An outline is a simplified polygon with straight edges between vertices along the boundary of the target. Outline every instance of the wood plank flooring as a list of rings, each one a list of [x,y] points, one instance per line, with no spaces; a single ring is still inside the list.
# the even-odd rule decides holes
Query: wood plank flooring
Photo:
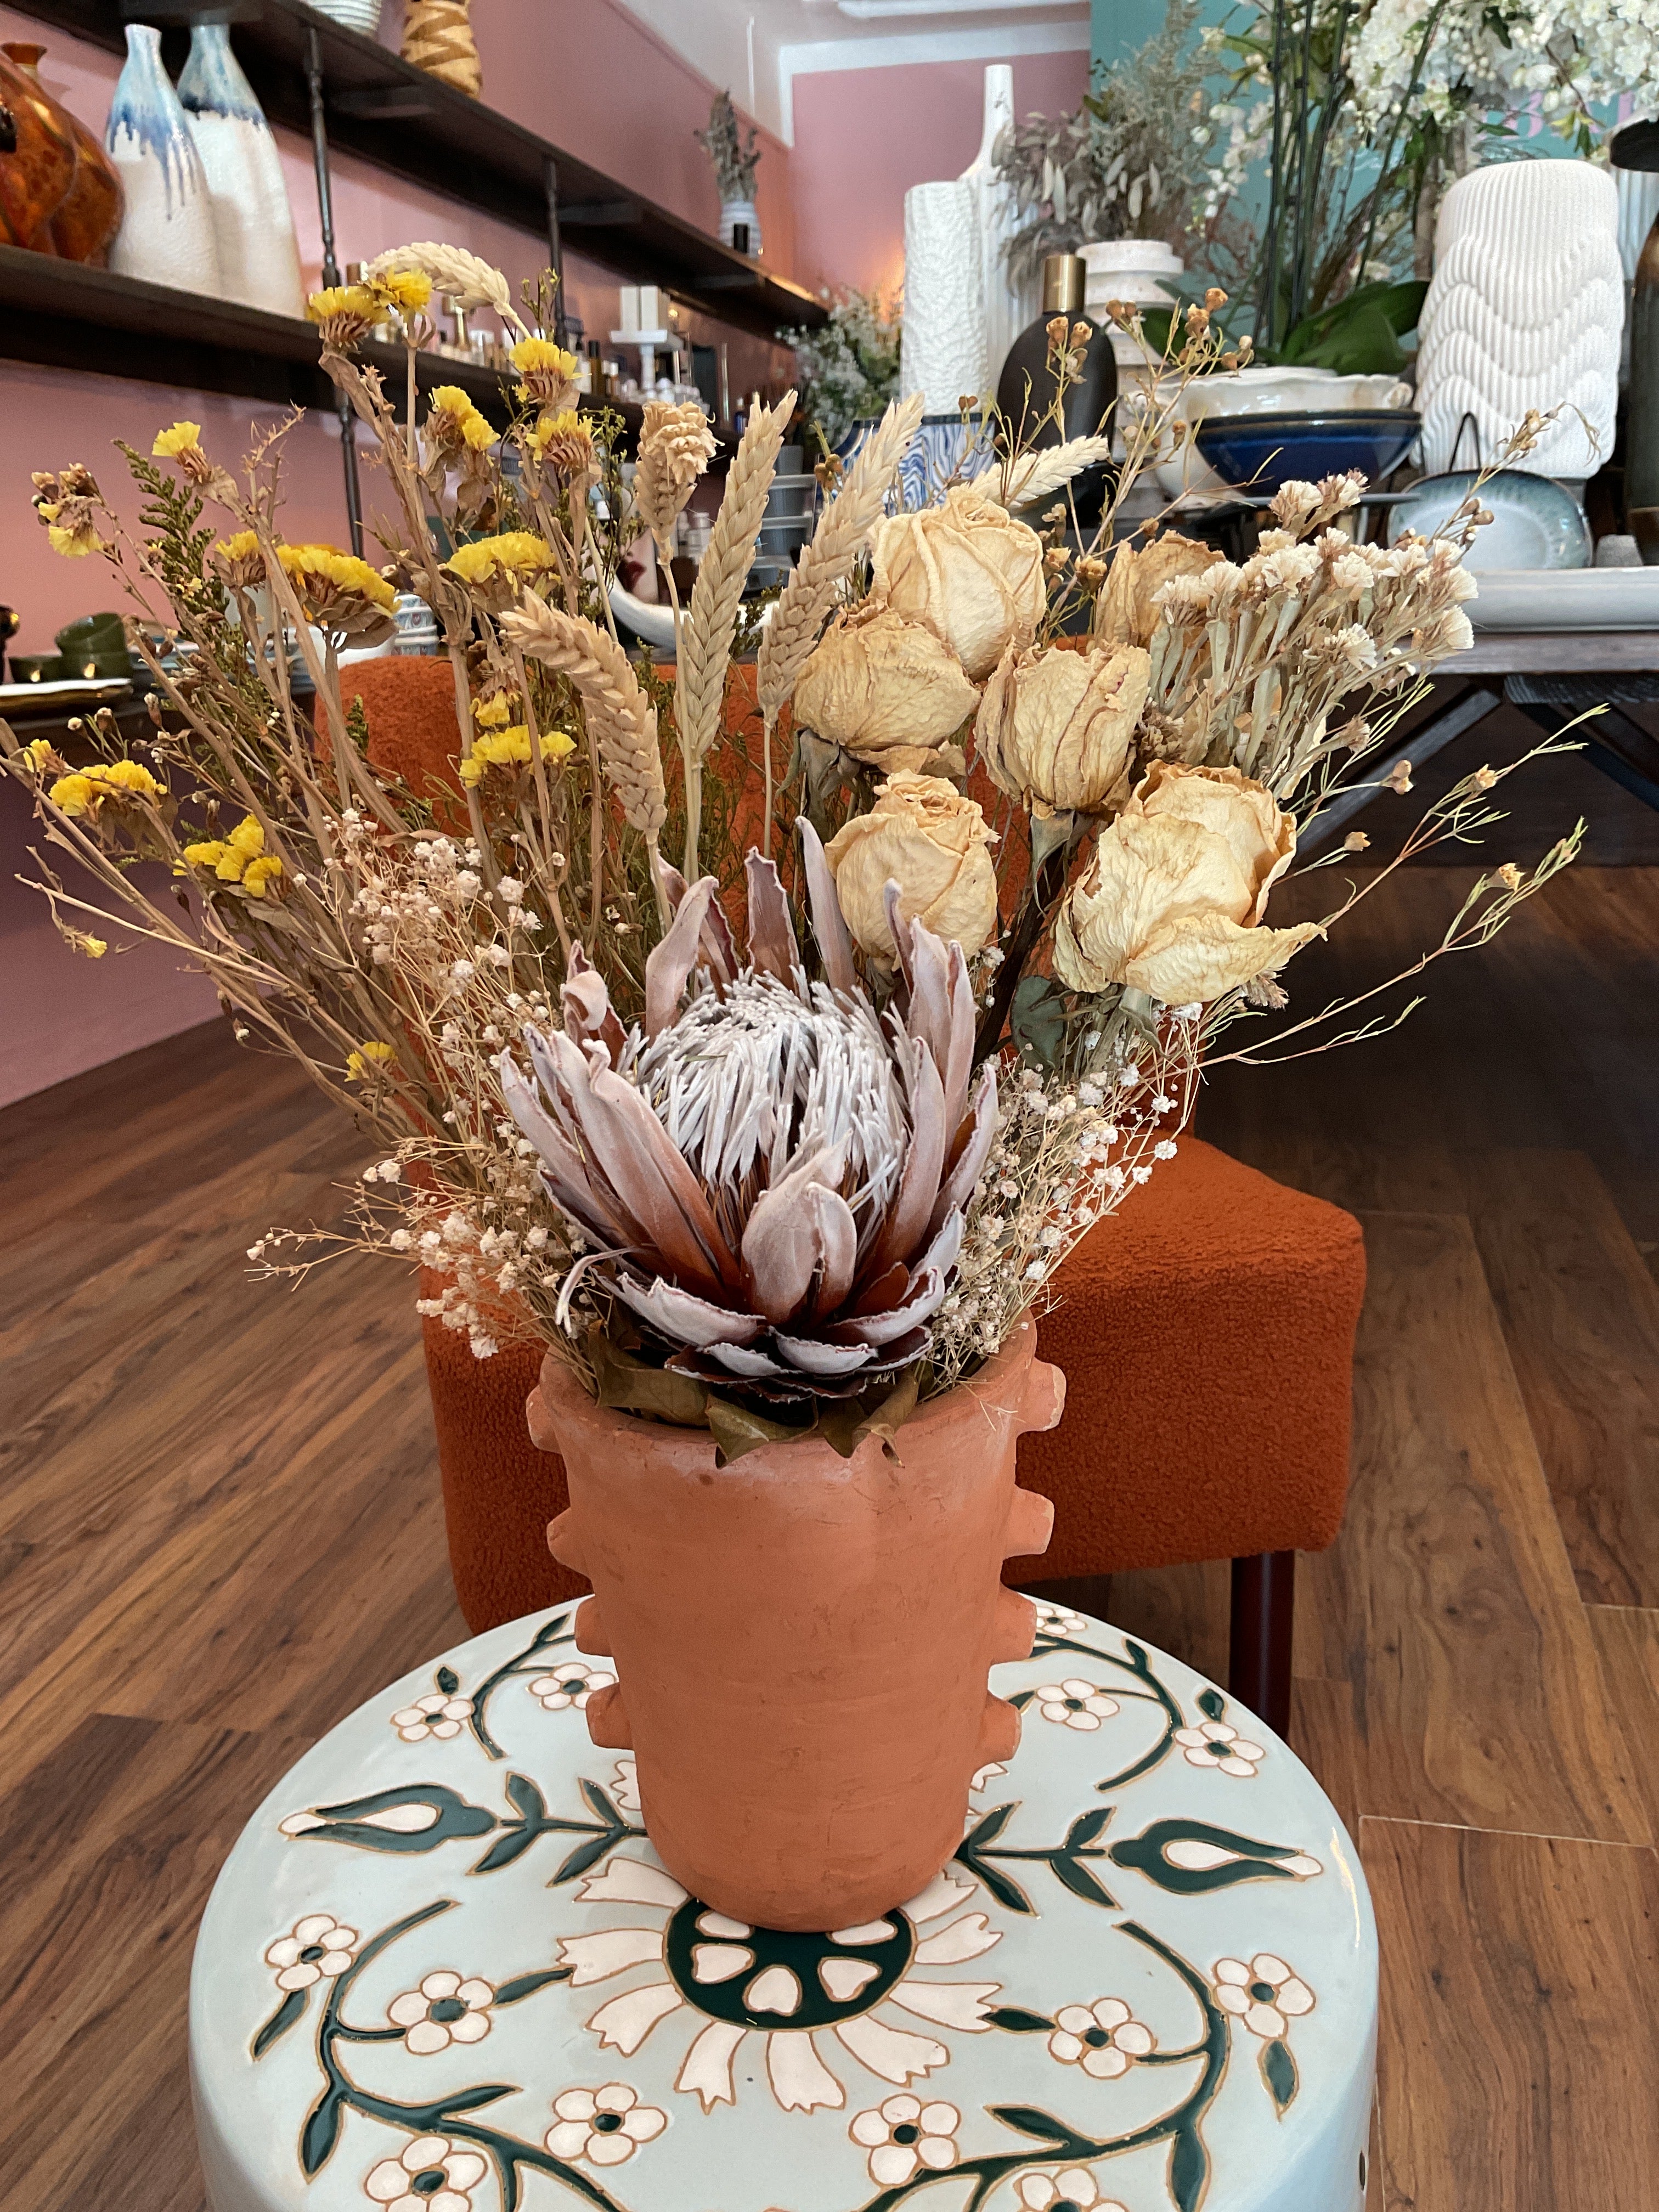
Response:
[[[1385,1959],[1383,2040],[1370,2212],[1591,2212],[1659,2201],[1659,2002],[1654,1930],[1659,1801],[1659,871],[1575,869],[1488,951],[1432,970],[1428,1002],[1393,1039],[1279,1071],[1221,1069],[1207,1088],[1200,1132],[1271,1173],[1355,1208],[1364,1218],[1372,1278],[1358,1352],[1353,1498],[1342,1537],[1302,1569],[1294,1717],[1298,1742],[1357,1836],[1376,1897]],[[218,1866],[249,1811],[301,1748],[390,1678],[465,1633],[450,1586],[410,1285],[368,1261],[336,1262],[295,1293],[247,1281],[241,1249],[269,1224],[329,1218],[366,1147],[282,1062],[239,1054],[216,1026],[140,1054],[0,1115],[0,2160],[6,2212],[201,2212],[184,2075],[184,1998],[195,1923]],[[1341,944],[1297,963],[1298,1007],[1410,955],[1451,913],[1462,884],[1439,868],[1409,871]],[[1110,1615],[1215,1674],[1224,1668],[1227,1570],[1215,1564],[1115,1578]]]

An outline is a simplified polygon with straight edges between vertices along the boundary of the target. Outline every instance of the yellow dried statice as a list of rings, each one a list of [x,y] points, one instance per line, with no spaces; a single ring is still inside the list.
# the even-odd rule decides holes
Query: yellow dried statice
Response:
[[[490,768],[514,769],[530,766],[532,759],[529,726],[521,724],[496,728],[482,728],[475,737],[470,756],[459,762],[459,771],[463,783],[474,787],[479,785]],[[542,761],[552,764],[568,757],[574,749],[574,739],[564,732],[544,733],[539,741]]]
[[[277,559],[296,589],[307,621],[331,634],[355,638],[366,644],[385,641],[395,627],[392,619],[396,597],[392,586],[368,562],[331,544],[277,545]]]
[[[185,846],[183,858],[191,866],[211,871],[216,879],[226,884],[240,884],[249,896],[263,898],[271,885],[279,885],[283,871],[280,859],[265,852],[265,832],[257,817],[248,815],[223,839],[204,840]]]
[[[143,765],[126,758],[72,772],[58,779],[51,786],[47,796],[64,815],[73,817],[95,817],[106,804],[123,805],[136,800],[153,800],[166,797],[166,787]]]
[[[524,588],[550,576],[558,565],[547,540],[534,532],[512,531],[459,545],[443,567],[464,584],[481,605],[496,611],[515,604]]]
[[[635,502],[640,519],[665,555],[671,551],[674,524],[717,447],[712,429],[699,402],[675,404],[653,400],[646,402],[634,488]]]
[[[854,614],[839,616],[804,664],[793,699],[795,725],[884,770],[961,775],[965,766],[963,753],[950,743],[975,709],[978,696],[949,648],[924,625],[880,605],[868,604]]]
[[[890,518],[878,526],[872,541],[872,595],[897,611],[921,620],[949,646],[968,676],[977,681],[989,675],[1011,642],[1021,649],[1033,641],[1047,606],[1042,539],[973,484],[952,486],[942,504]]]
[[[858,945],[878,964],[890,968],[897,958],[884,892],[890,878],[898,885],[897,912],[901,921],[915,920],[944,940],[956,940],[969,956],[986,944],[995,932],[998,917],[997,882],[990,850],[994,836],[979,805],[945,779],[902,771],[881,783],[872,811],[848,821],[824,849],[842,914]]]
[[[509,357],[521,380],[516,392],[521,404],[561,411],[574,406],[576,394],[575,377],[577,364],[574,356],[543,336],[531,336],[520,340],[510,348]]]
[[[1011,646],[986,688],[975,726],[978,757],[996,786],[1043,811],[1100,813],[1122,793],[1139,720],[1147,696],[1150,657],[1138,647],[1079,652],[1060,647],[1017,655]]]
[[[378,304],[374,292],[362,284],[325,288],[307,297],[307,318],[318,325],[325,349],[348,353],[368,332],[377,317]]]
[[[1060,979],[1077,992],[1095,993],[1121,984],[1169,1006],[1208,1003],[1258,977],[1275,973],[1321,930],[1315,923],[1279,930],[1260,926],[1272,884],[1288,866],[1295,850],[1295,824],[1263,787],[1233,769],[1198,769],[1157,763],[1115,822],[1101,836],[1090,868],[1068,892],[1054,927],[1054,960]]]

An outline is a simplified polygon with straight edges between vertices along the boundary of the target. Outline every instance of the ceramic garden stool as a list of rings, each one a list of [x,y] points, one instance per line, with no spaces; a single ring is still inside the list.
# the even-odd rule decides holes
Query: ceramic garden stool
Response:
[[[560,2204],[610,2212],[881,2212],[914,2199],[921,2212],[1362,2212],[1376,2024],[1376,1938],[1363,1871],[1330,1802],[1282,1741],[1188,1668],[1085,1615],[1044,1607],[1032,1658],[994,1670],[993,1686],[1024,1708],[1024,1740],[1009,1764],[981,1771],[958,1856],[902,1911],[823,1936],[776,1935],[709,1913],[662,1872],[641,1826],[632,1760],[592,1746],[581,1709],[609,1671],[575,1653],[568,1605],[491,1630],[363,1705],[299,1762],[255,1814],[221,1874],[201,1925],[191,1983],[189,2043],[200,2149],[213,2212],[550,2212]]]

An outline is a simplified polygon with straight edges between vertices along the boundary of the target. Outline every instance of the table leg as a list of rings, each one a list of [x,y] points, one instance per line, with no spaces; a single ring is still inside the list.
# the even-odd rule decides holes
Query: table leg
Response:
[[[1233,1697],[1255,1712],[1282,1738],[1289,1741],[1296,1553],[1291,1550],[1236,1559],[1232,1563],[1229,1686]]]

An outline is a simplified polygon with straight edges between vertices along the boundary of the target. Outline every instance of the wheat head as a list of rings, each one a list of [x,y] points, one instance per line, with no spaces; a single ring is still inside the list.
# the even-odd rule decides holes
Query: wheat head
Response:
[[[666,801],[654,708],[647,701],[628,657],[617,641],[586,618],[571,616],[527,593],[519,605],[499,617],[501,632],[520,651],[564,676],[582,699],[605,774],[615,788],[628,823],[654,846],[666,819]]]
[[[778,454],[796,402],[792,390],[775,407],[755,409],[732,463],[726,490],[696,580],[684,632],[679,695],[682,743],[691,763],[701,763],[720,733],[726,677],[744,582],[750,569]]]
[[[456,307],[468,312],[485,307],[523,332],[526,327],[513,307],[509,286],[501,272],[477,256],[464,249],[435,241],[423,241],[386,251],[366,265],[365,275],[370,280],[391,273],[416,272],[428,276],[435,292],[453,301]]]
[[[926,403],[924,393],[890,404],[875,430],[864,441],[837,495],[824,506],[812,538],[788,579],[761,643],[757,662],[757,700],[769,724],[792,693],[804,662],[813,648],[842,582],[845,580],[870,529],[882,514],[892,476],[919,427]]]
[[[1026,506],[1058,490],[1083,471],[1110,459],[1110,436],[1091,435],[1068,441],[1054,447],[1035,449],[1003,465],[1000,477],[982,478],[979,486],[1006,508]]]
[[[694,400],[678,404],[653,400],[646,402],[634,486],[635,504],[639,518],[666,554],[675,521],[716,449],[716,441],[701,405]]]

